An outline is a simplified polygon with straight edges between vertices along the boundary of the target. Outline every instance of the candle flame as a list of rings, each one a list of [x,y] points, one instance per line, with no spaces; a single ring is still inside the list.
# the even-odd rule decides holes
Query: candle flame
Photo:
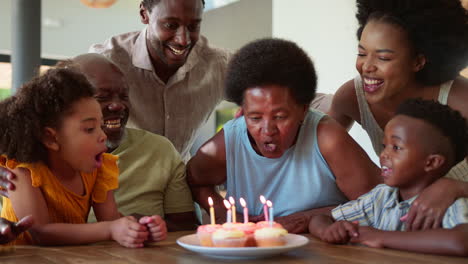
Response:
[[[229,202],[233,205],[235,205],[235,200],[231,195],[229,198]]]
[[[230,202],[224,199],[223,202],[226,208],[226,209],[230,210],[231,209],[231,205]]]
[[[208,200],[209,206],[213,206],[213,199],[210,197],[208,197]]]
[[[266,202],[266,203],[268,207],[272,207],[273,205],[273,203],[269,200],[267,201]]]
[[[261,194],[260,199],[261,203],[264,204],[266,203],[266,200],[264,196],[262,195]]]
[[[242,198],[240,198],[240,202],[241,206],[245,208],[246,206],[246,201]]]

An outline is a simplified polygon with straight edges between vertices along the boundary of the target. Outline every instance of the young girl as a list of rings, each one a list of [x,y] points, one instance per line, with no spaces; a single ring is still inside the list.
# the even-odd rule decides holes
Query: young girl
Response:
[[[112,191],[118,187],[118,168],[116,163],[117,157],[106,153],[106,136],[101,129],[102,113],[99,104],[93,97],[94,92],[93,88],[84,76],[76,70],[59,68],[51,70],[23,86],[16,95],[8,98],[0,103],[0,166],[7,167],[17,175],[16,190],[9,192],[9,198],[3,198],[2,217],[15,222],[27,215],[33,215],[34,225],[28,232],[20,235],[14,243],[19,244],[57,245],[90,243],[112,239],[127,247],[142,247],[144,241],[150,237],[155,240],[165,237],[164,222],[157,228],[160,223],[153,217],[143,217],[138,223],[134,217],[122,217],[117,210]],[[100,223],[85,224],[91,205]]]

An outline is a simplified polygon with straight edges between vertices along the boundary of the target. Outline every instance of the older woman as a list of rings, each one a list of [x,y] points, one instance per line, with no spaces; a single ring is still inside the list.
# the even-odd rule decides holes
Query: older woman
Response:
[[[281,223],[291,232],[305,232],[311,215],[330,211],[330,207],[355,198],[368,191],[380,181],[377,167],[372,163],[364,152],[338,123],[317,111],[309,111],[309,105],[315,96],[316,82],[316,75],[313,64],[304,51],[292,42],[278,39],[263,39],[248,44],[236,53],[229,65],[226,83],[226,93],[228,98],[242,107],[245,116],[229,121],[221,131],[203,145],[188,164],[188,180],[195,198],[205,209],[209,208],[207,198],[211,196],[215,202],[216,215],[219,221],[224,220],[226,210],[223,205],[222,198],[215,190],[214,186],[226,182],[227,196],[246,199],[249,211],[253,215],[250,220],[257,221],[262,219],[262,205],[258,199],[261,194],[274,203],[275,221]]]

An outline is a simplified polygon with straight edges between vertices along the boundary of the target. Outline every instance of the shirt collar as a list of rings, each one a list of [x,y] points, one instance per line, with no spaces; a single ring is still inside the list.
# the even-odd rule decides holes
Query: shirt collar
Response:
[[[150,57],[147,47],[146,42],[146,35],[147,27],[145,27],[141,32],[137,38],[133,49],[132,52],[132,62],[134,66],[140,68],[148,70],[153,71],[153,68]]]
[[[391,208],[398,206],[401,209],[408,207],[412,206],[411,205],[417,197],[417,195],[407,200],[399,202],[399,192],[398,188],[392,188],[393,190],[390,196],[391,196],[385,204],[384,203],[384,208],[388,209]]]

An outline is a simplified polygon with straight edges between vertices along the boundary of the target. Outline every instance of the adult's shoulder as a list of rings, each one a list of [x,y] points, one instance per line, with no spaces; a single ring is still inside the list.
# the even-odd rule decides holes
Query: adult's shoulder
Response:
[[[354,121],[360,122],[359,108],[354,81],[353,79],[344,83],[337,91],[333,97],[331,107],[328,113],[333,118],[344,127],[348,130]]]
[[[135,44],[136,41],[143,31],[132,31],[134,32],[129,32],[113,36],[101,43],[91,45],[88,51],[90,53],[98,53],[103,55],[111,59],[117,56],[119,57],[126,56],[130,57],[130,51]]]
[[[200,36],[199,42],[200,44],[200,57],[205,60],[214,61],[218,62],[219,64],[227,66],[228,61],[229,61],[232,56],[232,52],[225,48],[215,46],[210,43],[208,39],[204,36]]]
[[[352,139],[349,134],[343,126],[338,123],[335,119],[327,115],[326,115],[322,118],[321,118],[317,126],[317,138],[321,153],[325,156],[331,155],[342,148],[344,144]]]
[[[325,115],[325,116],[321,118],[318,124],[317,129],[317,133],[318,139],[320,142],[320,138],[335,139],[335,140],[343,137],[344,136],[349,135],[347,131],[333,118],[331,116]],[[328,143],[332,143],[334,142],[330,142]]]
[[[142,153],[149,152],[155,154],[159,153],[165,156],[170,156],[179,155],[173,144],[170,140],[165,137],[145,130],[134,128],[126,128],[126,140],[122,143],[122,147],[128,146],[137,147],[141,148]]]
[[[468,79],[462,76],[456,77],[452,85],[451,91],[449,95],[448,101],[448,105],[454,109],[460,111],[465,118],[468,118],[468,104],[465,102],[468,102]]]

